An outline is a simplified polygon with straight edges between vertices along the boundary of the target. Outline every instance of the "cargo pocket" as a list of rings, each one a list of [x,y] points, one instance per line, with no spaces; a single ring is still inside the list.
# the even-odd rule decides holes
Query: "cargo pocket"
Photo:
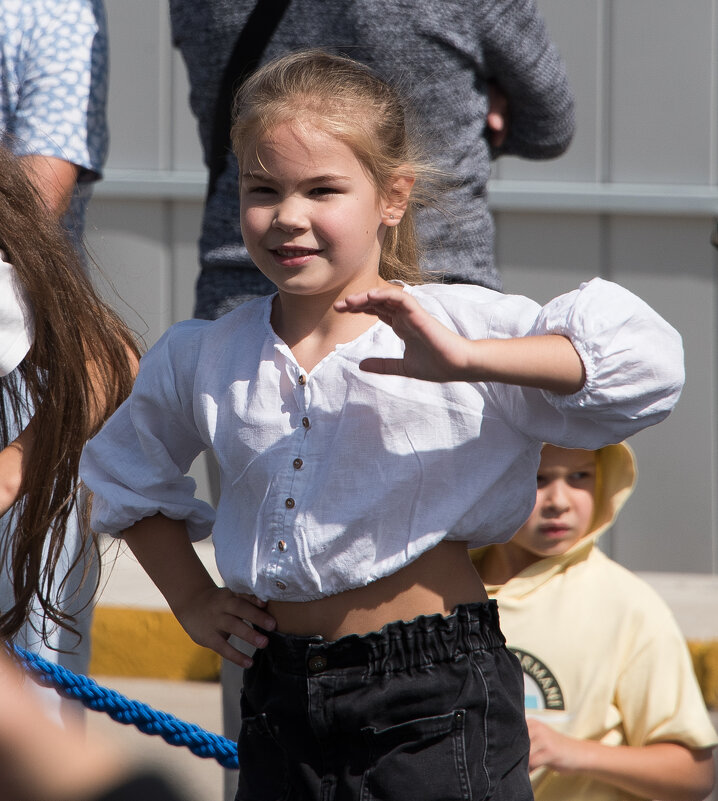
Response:
[[[465,734],[466,710],[458,709],[444,715],[418,719],[380,730],[369,727],[362,731],[369,745],[369,764],[363,775],[360,801],[386,801],[390,799],[411,799],[415,801],[469,801],[473,798],[482,798],[487,791],[472,787],[466,761]]]

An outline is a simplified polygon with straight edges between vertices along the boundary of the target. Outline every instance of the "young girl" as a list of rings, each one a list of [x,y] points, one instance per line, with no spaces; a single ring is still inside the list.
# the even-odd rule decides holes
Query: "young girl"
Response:
[[[507,540],[532,510],[540,445],[546,439],[592,446],[619,439],[666,417],[684,381],[679,335],[639,299],[614,284],[595,280],[541,308],[529,300],[473,286],[417,286],[411,215],[419,170],[407,141],[403,110],[394,90],[356,62],[313,51],[284,57],[258,71],[240,90],[232,141],[241,169],[241,231],[256,265],[279,287],[276,295],[248,302],[215,322],[192,320],[174,326],[144,358],[130,398],[84,451],[82,476],[93,493],[94,527],[124,536],[192,638],[249,670],[245,674],[238,799],[531,799],[520,667],[505,648],[496,613],[467,554],[467,546]],[[186,470],[202,449],[213,448],[221,470],[221,496],[216,513],[195,498]],[[190,543],[211,533],[225,588],[215,586]],[[253,662],[227,642],[232,634],[259,648]]]
[[[33,187],[21,160],[0,146],[0,377],[0,516],[0,638],[13,641],[69,668],[86,673],[89,657],[90,606],[98,577],[91,531],[81,523],[83,503],[78,496],[77,472],[82,446],[130,391],[137,354],[136,344],[120,320],[96,295],[72,245]],[[69,711],[71,702],[62,701],[60,714]],[[47,696],[60,705],[60,698],[53,692]]]

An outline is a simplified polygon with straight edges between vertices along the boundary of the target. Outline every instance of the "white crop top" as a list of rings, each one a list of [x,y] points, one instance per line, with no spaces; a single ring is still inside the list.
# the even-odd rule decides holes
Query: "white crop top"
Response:
[[[404,288],[451,330],[471,339],[553,333],[569,336],[585,364],[585,388],[570,397],[498,383],[435,383],[359,371],[358,363],[367,356],[401,357],[404,345],[391,328],[379,321],[357,339],[339,346],[306,375],[270,325],[271,297],[252,300],[214,322],[191,320],[174,325],[143,358],[133,393],[85,449],[80,474],[95,495],[91,514],[95,530],[117,534],[139,519],[158,513],[185,521],[194,540],[213,534],[218,568],[228,588],[267,599],[306,601],[360,586],[398,570],[443,539],[466,540],[471,547],[508,540],[528,516],[535,501],[535,477],[542,442],[592,449],[622,439],[664,418],[676,402],[684,381],[682,344],[679,334],[640,299],[615,284],[596,279],[542,307],[527,298],[500,294],[477,286],[435,285]],[[194,481],[185,475],[196,455],[207,447],[215,450],[221,473],[221,495],[217,511],[194,497]]]
[[[33,318],[22,287],[17,280],[14,268],[6,261],[4,253],[0,250],[0,375],[7,375],[19,365],[29,350],[33,337]]]

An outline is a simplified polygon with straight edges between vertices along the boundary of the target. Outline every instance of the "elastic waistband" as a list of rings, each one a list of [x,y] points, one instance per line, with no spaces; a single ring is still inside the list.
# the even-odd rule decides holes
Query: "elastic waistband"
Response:
[[[453,659],[458,654],[500,647],[506,643],[500,630],[497,604],[495,600],[458,605],[451,615],[445,616],[438,614],[418,617],[411,621],[395,621],[384,626],[381,630],[362,635],[352,634],[335,641],[328,641],[320,636],[301,636],[268,632],[269,644],[261,653],[280,671],[302,675],[324,673],[333,669],[362,668],[370,673],[383,673],[421,667]]]

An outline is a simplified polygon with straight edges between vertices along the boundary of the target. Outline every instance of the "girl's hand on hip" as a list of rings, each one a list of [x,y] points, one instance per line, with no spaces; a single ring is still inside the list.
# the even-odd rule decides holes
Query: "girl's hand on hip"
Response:
[[[360,369],[369,372],[398,375],[436,382],[471,380],[472,376],[470,369],[475,343],[449,330],[423,308],[413,296],[399,288],[389,287],[349,296],[335,304],[335,310],[342,312],[373,314],[392,329],[406,343],[403,359],[389,358],[367,358],[360,363]]]
[[[275,620],[263,610],[265,603],[253,596],[235,593],[227,588],[215,587],[206,588],[194,598],[193,603],[179,614],[175,611],[178,620],[193,640],[200,645],[210,648],[224,658],[244,668],[252,667],[252,659],[229,643],[229,638],[232,634],[255,648],[264,648],[268,642],[266,636],[253,628],[251,624],[255,624],[266,630],[271,631],[277,626]]]

